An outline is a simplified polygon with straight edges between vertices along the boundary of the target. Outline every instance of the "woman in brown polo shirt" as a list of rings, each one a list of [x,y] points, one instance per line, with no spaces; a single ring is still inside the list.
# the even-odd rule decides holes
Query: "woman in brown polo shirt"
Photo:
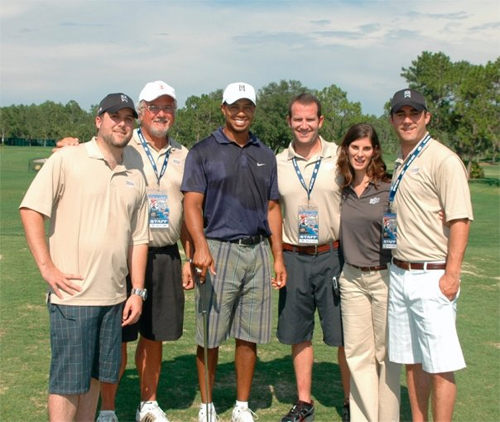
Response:
[[[352,421],[399,421],[400,375],[400,365],[389,362],[386,350],[386,333],[389,274],[388,267],[391,257],[391,250],[382,248],[384,214],[388,211],[388,203],[390,183],[377,134],[373,127],[367,124],[356,124],[349,129],[341,144],[337,165],[339,173],[343,176],[340,236],[341,247],[345,262],[340,280],[343,325],[346,356],[351,375],[351,393],[350,408]]]

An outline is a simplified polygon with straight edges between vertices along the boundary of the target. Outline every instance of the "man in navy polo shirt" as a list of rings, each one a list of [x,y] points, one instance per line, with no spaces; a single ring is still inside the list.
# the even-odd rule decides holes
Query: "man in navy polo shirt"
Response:
[[[281,235],[282,219],[279,203],[276,160],[273,152],[254,136],[249,130],[254,117],[256,101],[255,90],[249,84],[238,82],[229,84],[224,92],[221,108],[226,124],[192,147],[188,155],[181,189],[184,193],[185,221],[194,244],[193,264],[199,273],[200,284],[196,292],[197,334],[197,365],[202,403],[199,414],[199,421],[216,420],[216,414],[212,401],[212,392],[220,344],[230,337],[234,337],[236,342],[235,362],[237,383],[237,400],[232,415],[232,422],[253,422],[254,413],[247,407],[257,355],[257,343],[269,343],[271,335],[271,287],[280,288],[286,284],[286,272],[283,260]],[[206,304],[208,327],[208,392],[205,387],[205,374],[203,324],[203,304]],[[274,259],[275,278],[271,277],[269,254],[270,246]]]

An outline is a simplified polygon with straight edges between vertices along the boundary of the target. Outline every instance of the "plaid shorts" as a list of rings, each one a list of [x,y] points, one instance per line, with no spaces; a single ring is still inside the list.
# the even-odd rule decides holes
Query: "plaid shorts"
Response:
[[[216,275],[207,274],[207,278],[204,284],[199,285],[196,291],[196,341],[198,345],[203,346],[203,310],[208,309],[207,315],[208,327],[208,348],[216,348],[229,337],[259,344],[270,342],[271,332],[271,315],[272,305],[270,264],[269,257],[270,249],[267,241],[251,246],[241,245],[209,239],[208,242],[212,256],[215,262]]]
[[[57,305],[49,303],[51,347],[52,353],[49,384],[49,394],[76,395],[83,394],[89,391],[92,377],[106,383],[117,383],[119,378],[119,371],[121,360],[121,332],[122,304],[111,306],[79,306]]]

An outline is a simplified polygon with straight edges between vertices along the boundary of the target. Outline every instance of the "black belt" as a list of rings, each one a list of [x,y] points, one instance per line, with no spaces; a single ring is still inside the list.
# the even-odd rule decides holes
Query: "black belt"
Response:
[[[218,239],[212,239],[223,242],[227,242],[235,244],[249,246],[258,244],[264,241],[267,237],[263,235],[254,235],[256,236],[251,236],[232,240]]]
[[[161,253],[167,252],[169,250],[174,247],[177,247],[177,244],[173,244],[175,245],[167,245],[159,247],[148,247],[148,253],[156,254]]]
[[[365,267],[353,265],[354,264],[347,264],[363,272],[372,272],[386,270],[388,269],[388,265],[370,266]]]

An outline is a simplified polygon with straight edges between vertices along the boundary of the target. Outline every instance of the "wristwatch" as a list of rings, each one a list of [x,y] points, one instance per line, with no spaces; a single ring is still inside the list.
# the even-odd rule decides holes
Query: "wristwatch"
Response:
[[[131,294],[137,295],[139,296],[144,300],[142,301],[146,301],[147,297],[147,289],[142,289],[134,288],[132,289],[131,290]]]

